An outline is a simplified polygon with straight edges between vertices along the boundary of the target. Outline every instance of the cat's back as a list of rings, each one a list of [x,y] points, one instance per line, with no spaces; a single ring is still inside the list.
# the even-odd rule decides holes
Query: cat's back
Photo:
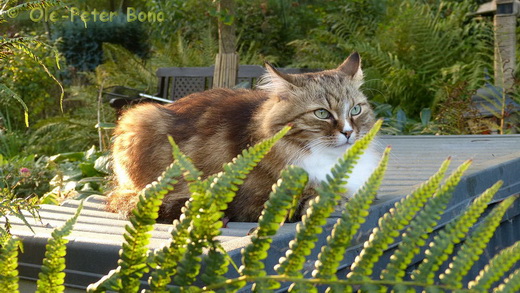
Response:
[[[206,174],[210,174],[220,171],[222,164],[229,161],[249,144],[254,143],[252,135],[252,118],[256,110],[268,98],[263,91],[219,89],[199,93],[195,93],[168,105],[159,105],[154,103],[140,104],[126,111],[121,118],[115,131],[115,138],[113,148],[114,166],[118,179],[118,183],[140,189],[157,178],[164,169],[172,162],[171,147],[166,136],[171,135],[183,152],[192,158],[196,166]]]

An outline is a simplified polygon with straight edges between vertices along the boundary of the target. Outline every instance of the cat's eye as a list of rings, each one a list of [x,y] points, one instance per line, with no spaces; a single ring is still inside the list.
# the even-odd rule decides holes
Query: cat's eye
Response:
[[[360,114],[362,109],[360,105],[358,105],[360,104],[356,105],[350,110],[350,114],[353,116],[359,115]]]
[[[320,119],[327,119],[331,117],[332,115],[327,110],[323,109],[319,109],[314,111],[315,116]]]

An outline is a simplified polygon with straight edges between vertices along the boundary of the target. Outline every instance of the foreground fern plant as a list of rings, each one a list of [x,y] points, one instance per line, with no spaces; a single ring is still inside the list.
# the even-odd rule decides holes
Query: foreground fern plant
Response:
[[[338,278],[336,273],[347,249],[358,234],[381,182],[388,162],[390,147],[385,150],[379,165],[365,184],[343,208],[343,212],[333,228],[315,262],[311,277],[305,277],[304,266],[322,231],[322,227],[331,213],[354,164],[382,126],[380,120],[369,133],[349,149],[333,168],[330,176],[318,190],[318,196],[310,202],[310,206],[300,223],[285,255],[274,268],[277,273],[271,275],[263,262],[267,257],[274,236],[286,219],[290,218],[309,177],[302,169],[292,166],[283,171],[266,204],[250,244],[242,249],[242,265],[234,268],[239,276],[231,279],[224,277],[230,267],[230,259],[215,237],[221,234],[223,212],[245,177],[271,148],[290,128],[285,128],[272,138],[248,149],[224,167],[224,172],[201,179],[202,175],[172,140],[174,161],[158,180],[143,190],[126,230],[117,268],[88,288],[88,292],[140,292],[143,275],[149,272],[148,287],[141,292],[234,292],[251,283],[253,292],[271,292],[285,284],[291,284],[288,291],[303,292],[317,292],[317,285],[326,286],[330,292],[359,290],[363,292],[387,291],[408,292],[422,288],[428,292],[467,290],[479,292],[515,292],[520,290],[520,270],[510,272],[520,261],[520,241],[498,253],[481,271],[475,279],[466,284],[462,280],[483,251],[506,211],[519,196],[512,196],[505,199],[482,219],[482,214],[503,182],[498,182],[480,195],[464,212],[428,241],[451,197],[454,189],[472,162],[468,160],[457,168],[443,181],[451,161],[447,159],[436,174],[400,201],[379,220],[346,276]],[[170,242],[160,249],[149,251],[148,244],[163,196],[171,190],[181,175],[188,184],[193,197],[185,205],[181,218],[173,223]],[[2,238],[0,256],[0,284],[12,292],[17,292],[16,258],[19,240],[6,236]],[[63,273],[46,267],[37,285],[48,284],[51,275],[57,292],[63,289]],[[55,268],[62,268],[65,242],[57,239],[52,248],[60,253],[47,253],[48,264],[53,263]],[[383,254],[398,238],[402,238],[386,266],[378,278],[374,270]],[[426,248],[424,260],[413,270],[409,269],[412,259]],[[444,263],[449,264],[444,271],[439,270]],[[70,231],[71,224],[66,224],[64,231]]]
[[[74,216],[70,219],[66,221],[64,225],[54,230],[46,246],[46,250],[38,280],[36,292],[63,292],[65,288],[64,283],[65,275],[64,271],[65,265],[66,245],[69,241],[65,238],[72,232],[73,227],[79,216],[83,206],[83,202],[81,202]],[[6,233],[0,230],[0,292],[19,292],[18,283],[19,281],[17,268],[18,264],[18,250],[23,247],[21,240]]]

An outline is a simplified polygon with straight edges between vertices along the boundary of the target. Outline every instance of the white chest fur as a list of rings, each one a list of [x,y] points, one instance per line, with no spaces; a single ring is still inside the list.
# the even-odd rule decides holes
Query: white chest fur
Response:
[[[330,174],[331,168],[335,165],[339,158],[343,156],[347,148],[327,148],[311,149],[310,153],[296,162],[294,164],[304,169],[309,175],[309,179],[311,182],[318,183],[326,180],[326,176]],[[345,186],[347,190],[347,196],[350,197],[364,184],[377,166],[380,158],[380,155],[370,146],[359,159],[357,163],[349,177]]]

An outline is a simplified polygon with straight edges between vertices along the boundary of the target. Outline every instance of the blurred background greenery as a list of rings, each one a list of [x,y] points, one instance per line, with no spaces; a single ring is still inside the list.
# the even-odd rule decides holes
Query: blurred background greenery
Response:
[[[157,81],[154,75],[158,67],[181,66],[211,66],[218,50],[217,9],[214,0],[82,0],[51,6],[48,10],[66,14],[72,6],[84,11],[119,11],[121,15],[130,7],[143,11],[165,14],[164,22],[128,22],[123,16],[107,22],[61,20],[56,22],[32,21],[29,8],[13,18],[3,16],[0,47],[0,112],[0,167],[4,176],[0,183],[0,189],[24,196],[28,195],[28,185],[39,197],[49,191],[59,198],[70,191],[65,186],[73,187],[77,196],[94,192],[103,193],[107,183],[100,178],[110,173],[109,160],[105,160],[110,142],[111,129],[100,126],[115,123],[115,112],[105,103],[100,103],[102,89],[112,86],[127,86],[149,93],[155,92]],[[236,14],[232,22],[236,26],[240,64],[261,64],[267,60],[281,67],[324,69],[334,67],[353,51],[358,51],[362,57],[366,82],[364,88],[378,115],[385,119],[384,134],[477,134],[494,132],[513,133],[518,131],[518,121],[510,119],[503,125],[499,122],[514,113],[503,111],[488,119],[475,109],[472,99],[478,89],[492,83],[493,61],[493,18],[472,16],[479,4],[487,1],[420,0],[236,0]],[[23,48],[10,46],[6,40],[24,37]],[[518,81],[507,91],[518,103]],[[27,104],[30,126],[25,123],[24,110],[15,97]],[[29,182],[22,168],[29,168],[33,184]],[[56,77],[65,90],[61,108],[61,87],[52,77]],[[43,64],[52,76],[42,69]],[[58,161],[56,154],[63,154]]]

